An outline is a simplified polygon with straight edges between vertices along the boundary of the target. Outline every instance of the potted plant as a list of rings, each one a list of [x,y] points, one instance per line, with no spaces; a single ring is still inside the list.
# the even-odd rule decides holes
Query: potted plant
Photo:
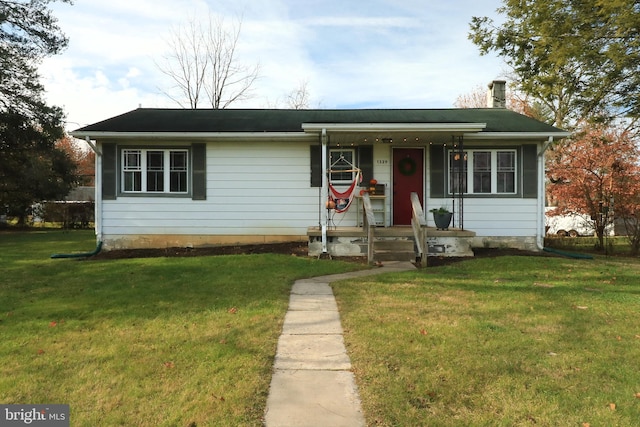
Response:
[[[452,219],[452,213],[445,207],[438,208],[434,208],[429,211],[432,212],[434,221],[437,229],[444,230],[448,230],[450,224]]]

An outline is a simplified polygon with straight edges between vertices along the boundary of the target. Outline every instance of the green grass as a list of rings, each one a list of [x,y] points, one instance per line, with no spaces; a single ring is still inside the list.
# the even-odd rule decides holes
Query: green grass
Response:
[[[541,257],[503,257],[470,260],[448,266],[333,283],[345,333],[345,340],[352,362],[368,426],[584,426],[640,426],[640,354],[640,261],[632,259],[597,257],[592,261]]]
[[[557,249],[570,251],[581,252],[605,254],[616,255],[628,255],[630,251],[629,239],[625,236],[604,237],[604,242],[605,248],[600,250],[597,249],[599,243],[597,237],[578,237],[574,238],[568,237],[563,237],[549,236],[545,238],[545,246]]]
[[[291,285],[296,279],[353,270],[362,266],[342,262],[271,254],[260,255],[112,260],[106,261],[49,258],[52,253],[91,252],[96,247],[92,231],[0,232],[0,403],[64,403],[70,405],[72,426],[120,425],[157,426],[258,426],[262,423],[277,341],[287,307]]]

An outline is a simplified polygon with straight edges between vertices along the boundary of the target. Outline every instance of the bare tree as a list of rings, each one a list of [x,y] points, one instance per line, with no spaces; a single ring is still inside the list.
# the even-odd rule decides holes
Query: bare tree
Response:
[[[515,111],[519,113],[546,123],[553,123],[553,114],[545,105],[514,89],[512,84],[507,86],[506,97],[506,105],[508,109]],[[457,108],[487,108],[487,90],[486,86],[478,85],[471,90],[471,92],[464,94],[458,96],[454,104]]]
[[[305,109],[309,108],[310,100],[310,95],[308,89],[308,81],[304,81],[300,82],[299,86],[291,91],[287,96],[287,104],[289,108],[296,109]]]
[[[471,92],[465,94],[459,95],[453,105],[458,108],[483,108],[487,106],[487,89],[481,85],[477,85],[477,86],[473,88]]]
[[[249,91],[259,76],[260,63],[252,66],[241,63],[236,56],[241,29],[241,20],[235,25],[227,27],[222,19],[210,15],[205,25],[192,18],[187,25],[172,31],[168,45],[168,53],[164,55],[162,64],[155,65],[175,83],[173,91],[163,91],[164,94],[184,108],[188,101],[188,107],[194,109],[200,107],[206,98],[210,107],[216,109],[224,109],[234,102],[252,97]]]

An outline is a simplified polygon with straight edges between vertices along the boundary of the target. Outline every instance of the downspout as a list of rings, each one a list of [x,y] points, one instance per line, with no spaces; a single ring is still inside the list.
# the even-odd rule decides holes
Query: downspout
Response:
[[[102,153],[87,135],[85,140],[94,152],[96,154],[95,163],[95,195],[94,217],[96,240],[96,247],[92,252],[61,254],[52,254],[51,259],[83,258],[87,258],[98,254],[102,248],[102,166]]]
[[[95,208],[94,215],[96,239],[98,243],[102,242],[102,216],[103,211],[102,194],[102,153],[90,139],[89,136],[85,136],[85,140],[90,147],[92,148],[96,155],[95,160]]]
[[[545,153],[553,141],[553,137],[549,135],[547,142],[543,145],[541,150],[538,154],[538,174],[539,178],[538,189],[537,220],[536,245],[539,250],[544,250],[545,220],[544,222],[545,212],[545,200],[546,196],[545,187],[546,182],[545,177]]]
[[[321,152],[322,177],[321,196],[320,204],[321,214],[321,222],[322,244],[322,253],[325,254],[328,252],[327,247],[327,237],[328,213],[325,204],[328,199],[327,161],[327,136],[326,129],[323,127],[321,134],[321,145],[322,143]]]

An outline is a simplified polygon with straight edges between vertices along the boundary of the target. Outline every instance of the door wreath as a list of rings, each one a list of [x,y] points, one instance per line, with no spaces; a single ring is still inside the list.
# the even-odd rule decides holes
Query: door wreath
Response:
[[[409,157],[405,157],[398,162],[398,169],[401,174],[406,176],[410,176],[414,174],[416,171],[417,166],[415,161],[413,158]]]

